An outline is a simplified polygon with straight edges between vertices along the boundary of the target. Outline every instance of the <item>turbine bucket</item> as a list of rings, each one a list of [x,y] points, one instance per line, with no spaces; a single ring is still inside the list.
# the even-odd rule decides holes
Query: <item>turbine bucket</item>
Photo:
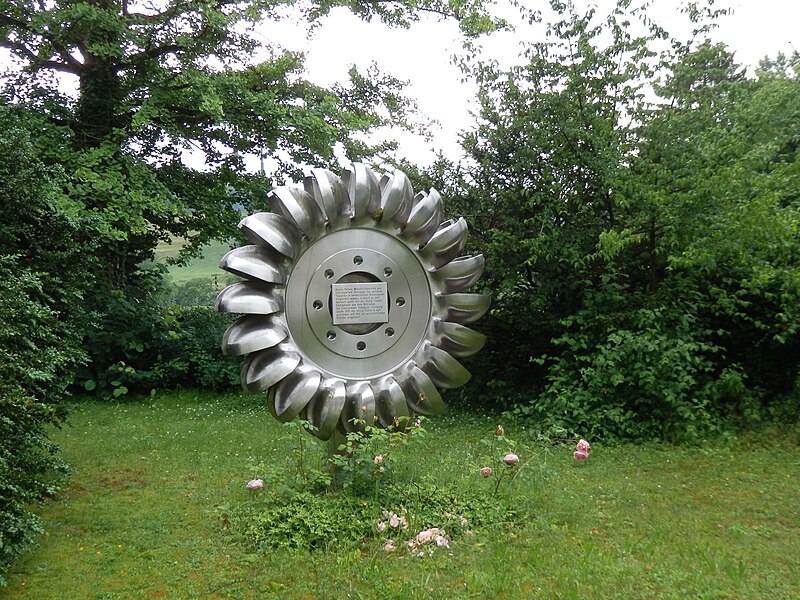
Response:
[[[443,320],[461,323],[471,323],[476,321],[486,313],[490,306],[491,300],[488,295],[463,293],[457,293],[453,294],[441,295],[437,299],[443,310],[444,315]]]
[[[277,214],[262,212],[247,217],[239,223],[239,228],[246,237],[255,245],[266,245],[281,254],[294,260],[299,245],[301,233],[293,223]]]
[[[380,207],[380,191],[378,179],[372,170],[362,163],[353,163],[351,167],[345,169],[342,179],[350,198],[352,218],[356,221],[373,215]]]
[[[255,393],[269,389],[295,370],[301,361],[300,356],[285,347],[278,346],[250,354],[243,364],[241,375],[242,383],[245,390],[251,393]]]
[[[422,369],[430,378],[433,383],[439,388],[448,389],[461,387],[467,383],[471,377],[470,373],[454,358],[449,353],[426,342],[422,349],[422,354],[423,358]]]
[[[435,269],[442,267],[454,259],[463,249],[466,243],[468,233],[467,224],[463,218],[460,217],[456,220],[449,220],[442,223],[436,232],[421,251],[422,256],[426,258]]]
[[[393,376],[390,375],[383,378],[374,386],[374,392],[376,396],[376,411],[380,425],[386,428],[393,427],[395,430],[404,428],[399,418],[409,416],[409,411],[405,396],[402,389]]]
[[[304,189],[315,201],[323,217],[329,226],[333,225],[342,217],[349,218],[349,197],[341,179],[326,169],[312,169],[311,174],[304,179]]]
[[[223,337],[222,344],[222,350],[225,355],[237,356],[273,347],[285,339],[288,333],[284,323],[270,315],[251,315],[239,319],[228,327]]]
[[[415,199],[416,203],[413,207],[409,216],[408,222],[403,232],[403,235],[411,238],[421,245],[426,244],[438,228],[442,219],[442,214],[441,199],[439,195],[435,190],[431,189],[429,194],[418,194]]]
[[[302,417],[310,423],[315,429],[311,431],[321,440],[328,440],[335,432],[345,404],[346,398],[345,382],[339,380],[324,380],[317,392],[302,412]]]
[[[275,418],[282,422],[288,422],[298,416],[318,391],[321,378],[320,372],[300,365],[272,389],[272,397],[269,405]]]
[[[453,356],[462,358],[470,356],[476,353],[482,349],[487,339],[485,335],[468,328],[458,323],[437,320],[434,323],[434,329],[433,344]]]
[[[283,264],[283,258],[279,255],[265,247],[251,245],[233,249],[223,256],[220,263],[220,268],[233,274],[249,279],[253,279],[268,283],[282,284],[286,282],[286,270]]]
[[[346,389],[346,399],[343,411],[341,417],[341,424],[345,432],[364,431],[367,425],[371,426],[375,424],[375,396],[371,387],[368,382],[348,382]]]
[[[320,210],[313,198],[303,190],[294,187],[282,186],[272,191],[268,196],[268,200],[273,211],[295,224],[308,239],[313,239],[321,220]]]
[[[485,263],[483,255],[457,257],[432,273],[433,278],[440,282],[444,289],[446,294],[451,294],[463,291],[471,286],[479,279],[483,272]]]
[[[392,176],[387,175],[383,177],[380,183],[381,191],[381,200],[382,218],[393,221],[401,226],[406,226],[413,204],[413,190],[409,181],[405,174],[397,169]]]
[[[238,282],[224,288],[219,294],[215,303],[215,310],[221,312],[255,314],[267,315],[279,312],[283,308],[280,296],[273,285],[263,283],[255,281]]]
[[[406,396],[408,407],[415,413],[427,416],[441,414],[444,410],[444,404],[439,392],[427,374],[416,365],[413,361],[409,361],[398,380]]]

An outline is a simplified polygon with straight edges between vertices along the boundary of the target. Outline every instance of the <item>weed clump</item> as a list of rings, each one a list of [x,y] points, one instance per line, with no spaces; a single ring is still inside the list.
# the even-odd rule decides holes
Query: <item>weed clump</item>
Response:
[[[327,453],[321,450],[320,443],[302,432],[314,428],[306,422],[292,422],[284,426],[297,429],[290,468],[251,464],[253,479],[232,491],[234,499],[217,509],[226,531],[251,549],[261,551],[280,549],[320,550],[364,547],[373,543],[389,553],[402,549],[418,556],[428,555],[439,549],[449,549],[451,542],[474,535],[475,531],[495,527],[513,527],[522,515],[511,493],[513,482],[524,466],[511,450],[515,445],[500,428],[482,444],[480,452],[498,463],[494,480],[489,486],[481,482],[483,470],[468,464],[449,465],[447,471],[459,470],[464,474],[458,481],[445,484],[438,478],[439,471],[426,470],[418,458],[425,455],[426,431],[420,418],[405,418],[387,429],[361,424],[360,428],[334,439]],[[505,479],[508,488],[500,488]]]

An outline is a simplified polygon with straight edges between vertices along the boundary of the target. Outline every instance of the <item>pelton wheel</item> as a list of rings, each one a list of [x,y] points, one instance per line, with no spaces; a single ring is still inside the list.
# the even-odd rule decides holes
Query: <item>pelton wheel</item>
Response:
[[[221,347],[227,355],[247,355],[241,374],[243,386],[249,392],[269,391],[270,410],[277,419],[286,422],[298,416],[309,421],[321,439],[329,439],[336,430],[347,432],[375,422],[386,428],[403,416],[439,414],[444,408],[439,389],[461,387],[471,375],[456,359],[476,353],[485,344],[485,336],[463,325],[479,319],[489,308],[489,295],[463,293],[484,271],[483,255],[460,256],[468,234],[465,219],[443,220],[441,198],[435,190],[415,195],[407,177],[400,170],[379,179],[369,167],[355,162],[339,177],[324,169],[313,169],[300,186],[282,186],[269,193],[271,212],[256,213],[240,221],[239,228],[253,244],[233,249],[222,258],[220,268],[245,278],[220,292],[215,306],[218,311],[244,313],[225,333]]]

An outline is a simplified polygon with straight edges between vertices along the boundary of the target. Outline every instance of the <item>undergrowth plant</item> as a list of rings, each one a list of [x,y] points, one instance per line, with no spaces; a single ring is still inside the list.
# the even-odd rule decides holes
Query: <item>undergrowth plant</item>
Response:
[[[494,483],[493,488],[493,495],[497,495],[504,480],[513,481],[520,473],[524,463],[520,464],[519,456],[513,452],[516,445],[514,441],[506,437],[504,427],[499,424],[493,435],[481,440],[489,464],[495,464],[494,469],[490,466],[482,466],[479,472],[482,477],[492,479]]]
[[[235,484],[232,501],[218,508],[224,526],[229,533],[251,548],[262,551],[279,548],[314,550],[380,544],[387,553],[402,549],[419,556],[428,555],[440,548],[449,548],[451,541],[474,535],[474,530],[501,525],[512,528],[521,513],[511,494],[498,494],[501,482],[514,480],[522,471],[513,441],[505,437],[501,427],[481,447],[481,453],[491,455],[499,462],[493,487],[480,486],[482,471],[474,468],[467,454],[451,458],[434,471],[421,469],[419,457],[425,455],[426,431],[420,418],[400,418],[388,429],[356,422],[360,427],[334,439],[329,448],[305,432],[314,428],[304,421],[288,423],[284,426],[293,431],[289,463],[266,465],[251,461],[249,468],[252,479],[245,485]],[[465,474],[459,481],[443,483],[441,473],[460,472]]]
[[[328,457],[328,467],[335,476],[334,483],[344,489],[350,488],[357,494],[369,491],[376,492],[379,485],[388,481],[394,465],[394,456],[398,450],[415,442],[426,436],[422,416],[414,419],[404,416],[395,418],[394,423],[386,428],[356,420],[352,423],[358,428],[340,437],[334,437],[334,446]]]

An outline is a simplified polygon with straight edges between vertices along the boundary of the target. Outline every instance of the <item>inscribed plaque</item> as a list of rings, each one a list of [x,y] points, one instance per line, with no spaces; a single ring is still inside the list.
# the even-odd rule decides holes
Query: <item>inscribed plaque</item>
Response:
[[[341,283],[332,285],[332,316],[334,325],[384,323],[389,321],[388,310],[388,295],[386,282],[371,282],[367,283]]]

